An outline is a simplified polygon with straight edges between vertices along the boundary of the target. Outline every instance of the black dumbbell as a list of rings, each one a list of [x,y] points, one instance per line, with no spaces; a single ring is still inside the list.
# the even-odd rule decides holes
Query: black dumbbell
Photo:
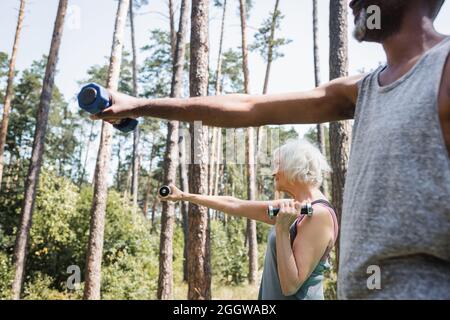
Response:
[[[306,215],[309,217],[313,215],[313,209],[311,203],[307,203],[304,205],[302,205],[300,213],[302,215]],[[267,213],[271,220],[272,219],[279,213],[280,209],[281,208],[275,208],[271,205],[269,205],[267,212]]]
[[[159,195],[164,198],[170,195],[171,194],[171,190],[169,186],[162,186],[159,190]]]

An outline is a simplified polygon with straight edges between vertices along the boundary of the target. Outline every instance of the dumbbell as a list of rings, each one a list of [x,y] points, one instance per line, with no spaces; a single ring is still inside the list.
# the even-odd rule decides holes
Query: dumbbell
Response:
[[[307,203],[303,205],[302,204],[300,214],[302,215],[306,215],[310,218],[313,214],[313,209],[311,203]],[[279,213],[280,209],[281,208],[275,208],[271,205],[269,205],[267,211],[268,216],[272,219]]]
[[[79,107],[88,112],[92,114],[96,114],[109,107],[112,105],[111,97],[109,93],[105,88],[100,85],[96,83],[89,83],[82,87],[78,96],[78,101]],[[127,118],[122,120],[118,123],[113,125],[113,127],[125,133],[129,132],[134,130],[138,124],[138,121],[135,119]]]
[[[163,198],[164,198],[170,195],[171,194],[171,190],[169,186],[162,186],[159,190],[159,195]]]

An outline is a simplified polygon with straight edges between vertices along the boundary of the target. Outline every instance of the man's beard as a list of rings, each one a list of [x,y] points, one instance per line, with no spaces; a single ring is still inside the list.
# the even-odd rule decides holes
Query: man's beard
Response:
[[[383,13],[380,18],[381,20],[381,28],[370,29],[367,22],[370,18],[367,12],[367,8],[363,8],[359,11],[355,21],[355,27],[353,33],[354,38],[358,41],[376,42],[380,43],[400,30],[405,13],[407,2],[399,2],[396,6],[392,6],[388,8],[382,8]]]
[[[367,15],[366,10],[362,9],[359,13],[357,19],[356,17],[355,27],[353,33],[354,38],[358,41],[360,42],[364,41],[367,33]]]

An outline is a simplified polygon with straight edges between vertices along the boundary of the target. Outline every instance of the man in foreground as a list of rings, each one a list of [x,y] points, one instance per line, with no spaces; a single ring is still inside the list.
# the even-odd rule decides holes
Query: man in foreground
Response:
[[[355,37],[360,41],[379,42],[386,53],[387,63],[368,75],[340,78],[307,92],[264,95],[244,95],[240,94],[182,99],[139,99],[112,92],[113,106],[92,118],[113,121],[124,118],[148,116],[185,121],[202,121],[204,125],[226,127],[241,127],[274,124],[302,124],[334,121],[354,118],[353,140],[346,181],[341,225],[340,260],[338,283],[338,297],[342,299],[450,299],[450,65],[449,61],[450,37],[437,33],[432,24],[444,0],[352,0],[350,6],[355,17]],[[381,29],[368,29],[366,9],[371,5],[377,5],[381,11]]]

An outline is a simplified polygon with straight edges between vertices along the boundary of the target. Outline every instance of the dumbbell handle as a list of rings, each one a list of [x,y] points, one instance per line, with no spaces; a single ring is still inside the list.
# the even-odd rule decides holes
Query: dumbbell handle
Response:
[[[313,209],[311,203],[307,203],[304,205],[302,205],[300,212],[301,215],[313,216]],[[269,205],[267,212],[268,216],[272,219],[279,213],[280,209],[281,208],[275,208],[271,205]]]

